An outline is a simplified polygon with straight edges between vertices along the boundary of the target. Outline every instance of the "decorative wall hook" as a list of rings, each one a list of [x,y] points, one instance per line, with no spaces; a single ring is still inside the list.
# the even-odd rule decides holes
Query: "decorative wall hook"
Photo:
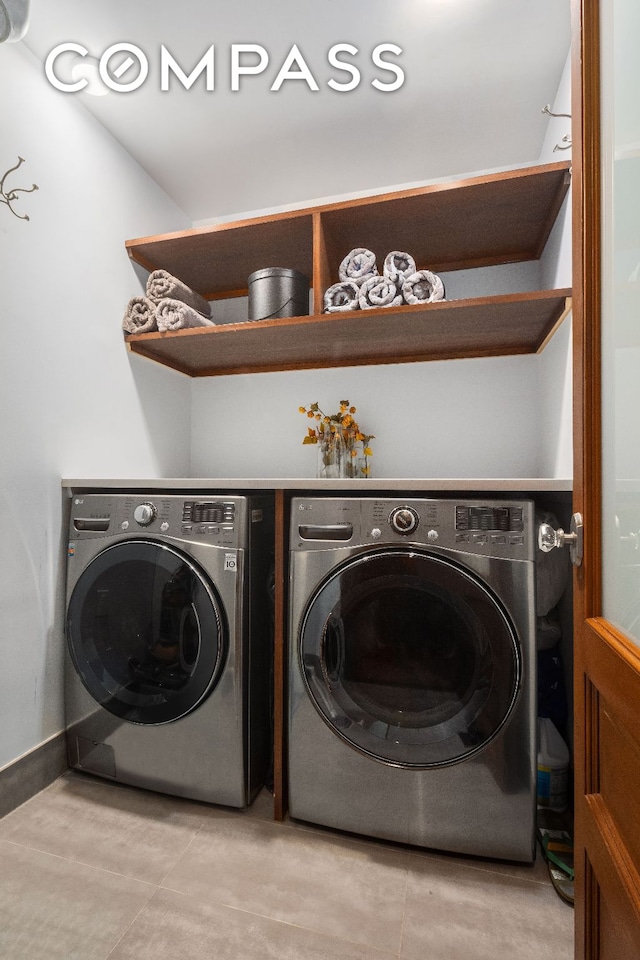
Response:
[[[21,215],[14,210],[12,204],[19,199],[18,194],[23,193],[30,193],[39,190],[38,184],[34,184],[29,188],[13,188],[6,192],[4,186],[6,178],[13,172],[19,168],[24,161],[23,157],[18,157],[18,163],[7,170],[0,181],[0,201],[6,203],[11,211],[17,218],[26,220],[30,219],[28,215]]]
[[[572,139],[569,133],[562,138],[562,141],[554,146],[554,152],[562,150],[570,149],[572,145]],[[546,104],[542,109],[542,113],[555,118],[566,118],[571,119],[571,114],[561,113],[554,113],[551,109],[550,104]]]
[[[542,109],[542,113],[544,113],[552,117],[563,117],[571,119],[571,114],[561,113],[555,113],[551,111],[550,104],[546,104]]]
[[[562,138],[561,142],[556,144],[553,149],[554,153],[555,152],[562,150],[570,149],[572,145],[572,140],[571,136],[567,134]]]

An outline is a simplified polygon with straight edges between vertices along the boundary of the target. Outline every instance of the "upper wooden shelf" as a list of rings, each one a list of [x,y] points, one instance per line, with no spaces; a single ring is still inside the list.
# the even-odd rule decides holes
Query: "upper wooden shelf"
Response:
[[[318,262],[314,276],[314,218],[319,219],[321,242],[329,269],[324,288],[338,280],[338,264],[354,247],[365,247],[375,252],[380,265],[391,250],[404,250],[412,254],[419,268],[439,271],[539,259],[570,183],[569,162],[559,162],[380,195],[263,217],[126,241],[129,256],[148,270],[165,269],[207,298],[214,299],[246,293],[249,274],[268,266],[293,267],[317,281]]]
[[[380,267],[391,250],[403,250],[413,255],[418,268],[441,272],[539,259],[571,182],[568,161],[453,181],[269,216],[127,241],[128,255],[149,270],[165,269],[210,300],[246,295],[249,274],[270,265],[294,268],[309,276],[313,291],[312,316],[127,336],[129,349],[193,376],[484,356],[536,352],[545,344],[566,312],[570,290],[536,291],[395,308],[323,314],[323,291],[338,279],[339,262],[355,247],[366,247],[375,253]]]

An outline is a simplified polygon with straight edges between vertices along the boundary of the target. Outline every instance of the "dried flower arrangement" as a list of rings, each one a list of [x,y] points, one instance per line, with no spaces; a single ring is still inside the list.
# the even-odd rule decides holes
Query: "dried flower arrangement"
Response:
[[[318,476],[349,477],[370,477],[371,469],[369,459],[374,455],[369,442],[376,437],[372,434],[367,434],[362,431],[353,416],[357,411],[356,406],[351,406],[348,400],[340,400],[338,413],[327,415],[321,410],[318,403],[299,407],[299,412],[314,420],[316,425],[309,428],[302,444],[320,444],[320,452]]]

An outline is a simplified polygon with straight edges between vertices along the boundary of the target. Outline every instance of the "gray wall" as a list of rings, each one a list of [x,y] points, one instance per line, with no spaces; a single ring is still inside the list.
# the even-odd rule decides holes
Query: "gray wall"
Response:
[[[185,216],[75,99],[55,92],[22,44],[4,45],[0,50],[0,87],[4,92],[0,118],[3,171],[24,156],[26,163],[6,182],[6,188],[39,185],[39,192],[23,195],[16,208],[30,215],[30,222],[16,219],[5,204],[0,205],[0,249],[3,341],[0,356],[0,644],[0,768],[56,734],[63,728],[61,598],[64,569],[62,550],[60,476],[171,475],[189,473],[190,393],[189,380],[151,363],[137,363],[134,372],[119,329],[125,304],[141,287],[124,248],[124,239],[188,225]]]

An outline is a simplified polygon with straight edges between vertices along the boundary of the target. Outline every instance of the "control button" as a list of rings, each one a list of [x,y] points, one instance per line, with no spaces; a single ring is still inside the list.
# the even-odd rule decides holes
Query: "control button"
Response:
[[[153,503],[146,502],[138,505],[134,510],[134,518],[140,526],[148,526],[155,518],[157,514],[156,508]]]
[[[470,539],[470,535],[463,533],[459,533],[455,535],[455,542],[460,543],[469,543]]]
[[[506,544],[506,535],[494,534],[491,537],[491,544]]]
[[[465,530],[469,528],[469,522],[468,507],[460,505],[455,507],[455,523],[456,529]]]
[[[472,538],[472,542],[479,545],[484,545],[488,543],[488,538],[486,534],[474,534]]]
[[[439,536],[438,531],[434,530],[436,529],[430,529],[427,534],[427,538],[430,542],[434,542],[438,540]]]
[[[524,545],[524,535],[510,535],[509,540],[510,545]]]
[[[164,532],[169,529],[169,523],[165,521],[161,523],[160,529],[163,533]]]
[[[225,531],[232,531],[235,529],[234,528],[233,524],[223,524],[222,526],[222,530]]]
[[[523,528],[523,509],[520,507],[515,507],[511,509],[510,514],[511,523],[510,528],[513,531],[521,531]]]
[[[403,535],[407,535],[415,531],[419,525],[420,519],[416,511],[410,507],[398,507],[393,509],[389,517],[389,523],[394,530]]]
[[[204,524],[197,524],[195,528],[195,532],[201,534],[206,532],[206,529]]]
[[[129,528],[129,524],[130,525],[128,520],[126,520],[121,523],[121,528],[124,532],[125,531]]]
[[[182,527],[182,532],[185,534],[191,534],[192,530],[192,525],[190,524],[183,524]]]
[[[219,527],[214,525],[207,525],[206,532],[210,534],[218,534],[219,532]]]
[[[381,529],[377,527],[375,527],[371,530],[371,534],[370,534],[373,539],[378,539],[381,537],[382,533]]]

